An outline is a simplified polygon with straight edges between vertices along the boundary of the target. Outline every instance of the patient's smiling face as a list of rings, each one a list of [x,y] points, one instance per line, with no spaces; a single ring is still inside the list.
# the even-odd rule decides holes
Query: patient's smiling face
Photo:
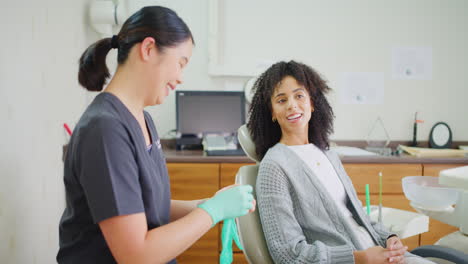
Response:
[[[280,125],[282,133],[281,142],[287,145],[308,144],[308,130],[309,122],[313,108],[311,100],[306,88],[300,84],[292,76],[285,76],[282,80],[276,87],[271,98],[272,112],[272,117]]]

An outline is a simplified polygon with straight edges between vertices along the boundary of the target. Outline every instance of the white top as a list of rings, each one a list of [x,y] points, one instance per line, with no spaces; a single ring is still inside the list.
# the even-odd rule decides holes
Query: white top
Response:
[[[360,241],[365,249],[376,245],[375,243],[366,229],[358,224],[352,216],[352,214],[346,206],[348,198],[343,185],[334,168],[324,153],[313,144],[308,144],[304,145],[287,146],[292,150],[305,162],[316,176],[317,176],[337,205],[342,211],[347,218],[350,224],[359,230]]]

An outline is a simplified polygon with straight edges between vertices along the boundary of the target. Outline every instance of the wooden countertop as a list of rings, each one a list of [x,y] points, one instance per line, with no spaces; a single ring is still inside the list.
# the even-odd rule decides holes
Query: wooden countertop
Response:
[[[345,156],[341,157],[342,163],[389,163],[387,164],[395,163],[404,164],[419,163],[442,164],[464,164],[468,165],[468,157],[454,157],[426,158],[428,157],[421,158],[404,154],[399,156]],[[165,149],[164,151],[167,163],[249,163],[254,162],[246,156],[207,156],[200,150],[189,150],[177,151],[173,149]]]

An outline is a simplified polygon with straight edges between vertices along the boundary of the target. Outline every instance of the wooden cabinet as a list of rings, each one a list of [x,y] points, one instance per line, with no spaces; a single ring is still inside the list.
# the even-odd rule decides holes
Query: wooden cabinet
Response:
[[[379,172],[382,172],[383,194],[394,194],[403,195],[401,179],[407,176],[415,176],[422,175],[422,166],[419,164],[344,164],[345,169],[351,179],[356,190],[360,194],[365,194],[365,185],[370,184],[370,194],[379,194]]]
[[[401,181],[402,178],[408,176],[415,176],[422,175],[422,166],[419,164],[344,164],[345,169],[351,179],[361,201],[364,206],[365,204],[365,185],[369,183],[371,196],[370,195],[371,204],[378,205],[379,201],[378,192],[379,194],[379,172],[382,172],[382,202],[383,206],[388,207],[411,211],[414,211],[403,193]],[[420,235],[415,236],[404,239],[403,242],[411,250],[419,246],[420,242]]]
[[[234,252],[233,257],[233,264],[248,264],[248,262],[243,253],[242,252],[238,253],[240,252]]]
[[[167,166],[170,178],[172,199],[181,200],[191,200],[211,197],[219,188],[219,164],[182,163],[168,163]],[[218,246],[219,230],[216,226],[208,232],[191,247],[176,259],[181,264],[196,263],[204,264],[207,263],[218,263]]]
[[[382,202],[383,206],[406,210],[414,211],[403,193],[401,179],[407,176],[413,176],[422,175],[422,166],[419,164],[344,164],[345,169],[352,181],[355,189],[363,205],[365,205],[365,185],[369,183],[371,196],[371,204],[378,205],[379,181],[379,172],[382,172]]]
[[[421,234],[421,245],[431,245],[438,241],[442,237],[450,233],[454,232],[458,230],[458,228],[444,223],[430,218],[429,223],[429,232]],[[446,169],[462,166],[466,166],[466,164],[423,164],[423,176],[438,176],[440,171]]]

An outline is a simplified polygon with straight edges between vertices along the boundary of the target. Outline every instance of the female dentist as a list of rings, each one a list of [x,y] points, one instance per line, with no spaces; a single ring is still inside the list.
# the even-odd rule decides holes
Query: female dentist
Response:
[[[174,258],[188,248],[219,221],[247,214],[255,209],[251,185],[236,186],[219,191],[212,198],[198,201],[181,201],[171,200],[168,174],[156,129],[151,116],[143,110],[147,106],[162,104],[170,91],[182,82],[182,72],[190,59],[194,41],[189,28],[175,12],[163,7],[152,6],[143,8],[127,19],[118,35],[100,40],[90,46],[80,58],[79,83],[89,91],[101,91],[109,75],[105,62],[107,53],[113,48],[118,49],[118,66],[115,74],[104,91],[97,95],[81,117],[70,141],[64,165],[64,180],[66,191],[66,208],[60,221],[59,232],[60,247],[57,256],[58,263],[175,263]]]

